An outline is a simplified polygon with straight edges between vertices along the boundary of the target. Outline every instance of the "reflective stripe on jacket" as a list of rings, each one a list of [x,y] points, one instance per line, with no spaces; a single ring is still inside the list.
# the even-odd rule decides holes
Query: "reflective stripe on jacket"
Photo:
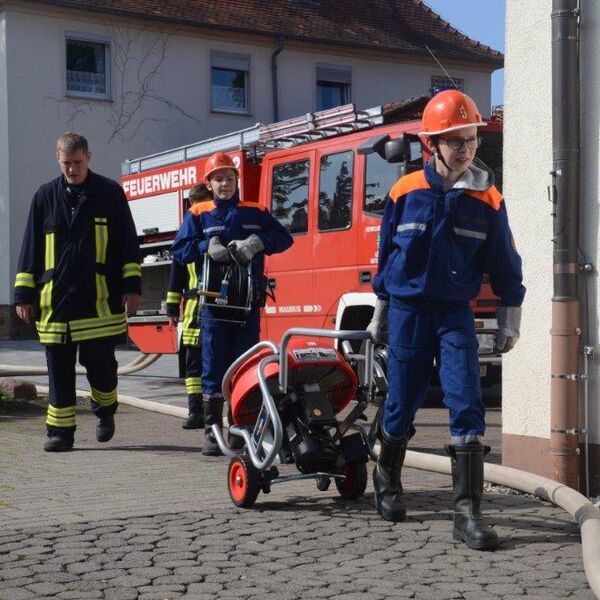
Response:
[[[217,235],[223,246],[234,240],[243,240],[255,233],[264,245],[264,252],[260,252],[252,261],[252,274],[257,280],[264,273],[264,254],[281,253],[293,244],[293,239],[288,232],[270,212],[256,203],[241,202],[237,192],[231,200],[225,201],[217,200],[197,203],[186,214],[172,247],[172,253],[180,263],[190,263],[199,259],[206,253],[210,239]]]
[[[170,277],[166,301],[166,311],[168,316],[180,317],[180,300],[184,299],[182,330],[182,343],[186,346],[198,346],[200,331],[197,320],[198,298],[197,294],[198,282],[198,274],[201,270],[195,262],[184,265],[173,259],[171,266]]]
[[[90,171],[80,196],[78,206],[72,211],[65,198],[66,187],[62,176],[42,186],[34,195],[27,223],[20,255],[15,285],[15,304],[36,304],[36,326],[42,344],[66,343],[68,337],[76,342],[122,334],[126,331],[126,316],[122,304],[123,293],[141,293],[141,275],[138,240],[128,203],[121,187],[115,182]]]
[[[374,292],[381,298],[424,299],[436,302],[463,303],[475,298],[479,293],[484,273],[488,273],[493,291],[505,306],[518,306],[522,304],[525,292],[522,282],[521,258],[516,250],[510,229],[504,200],[493,184],[493,176],[482,162],[475,161],[468,172],[449,190],[444,191],[444,183],[431,162],[423,169],[400,178],[389,192],[380,232],[378,271],[373,283]]]

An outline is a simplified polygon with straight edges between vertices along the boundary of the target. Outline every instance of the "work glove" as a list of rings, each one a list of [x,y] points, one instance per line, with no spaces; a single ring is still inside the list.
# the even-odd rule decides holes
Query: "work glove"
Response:
[[[224,264],[231,263],[232,259],[229,250],[223,246],[218,236],[215,236],[210,239],[207,252],[208,255],[214,262]]]
[[[498,326],[498,331],[496,336],[495,349],[496,352],[505,353],[509,351],[513,348],[520,336],[521,307],[501,306],[496,309],[496,315]]]
[[[381,344],[387,343],[388,329],[388,314],[389,304],[388,302],[377,298],[372,318],[366,329],[371,335],[373,342]]]
[[[228,244],[227,248],[237,262],[244,265],[249,263],[257,252],[264,250],[264,244],[257,235],[253,234],[243,240],[233,240]]]

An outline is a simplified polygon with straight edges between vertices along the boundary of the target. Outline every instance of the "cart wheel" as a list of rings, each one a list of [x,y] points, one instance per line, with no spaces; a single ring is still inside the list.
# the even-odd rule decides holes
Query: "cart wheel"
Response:
[[[345,480],[335,478],[335,484],[341,497],[345,499],[353,500],[357,499],[363,495],[366,489],[368,476],[366,463],[361,463],[355,464],[346,465],[344,474],[346,475]]]
[[[326,491],[329,489],[331,482],[331,478],[330,478],[326,476],[321,476],[316,479],[317,488],[321,491]]]
[[[230,497],[235,506],[243,508],[249,508],[254,504],[260,491],[262,480],[260,471],[255,467],[247,456],[240,456],[231,460],[228,470],[228,489]]]

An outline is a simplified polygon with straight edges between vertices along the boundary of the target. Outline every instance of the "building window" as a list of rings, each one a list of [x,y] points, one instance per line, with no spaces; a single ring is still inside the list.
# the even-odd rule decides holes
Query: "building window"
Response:
[[[346,229],[350,228],[352,211],[353,151],[347,151],[340,153],[322,156],[320,166],[318,228],[323,231]]]
[[[110,99],[110,73],[109,69],[110,59],[110,45],[105,41],[93,40],[75,36],[67,35],[66,40],[66,96],[73,96],[100,99]]]
[[[352,73],[350,68],[322,65],[317,65],[317,110],[324,110],[347,104],[351,102],[351,79]]]
[[[310,164],[308,159],[277,165],[273,168],[272,189],[272,201],[271,212],[291,234],[302,234],[308,232],[308,197]]]
[[[245,55],[217,52],[211,52],[211,110],[223,112],[249,113],[249,79],[250,57]]]
[[[440,76],[431,76],[431,91],[435,90],[436,88],[440,90],[451,88],[453,89],[457,89],[462,92],[464,92],[464,78],[452,78]]]

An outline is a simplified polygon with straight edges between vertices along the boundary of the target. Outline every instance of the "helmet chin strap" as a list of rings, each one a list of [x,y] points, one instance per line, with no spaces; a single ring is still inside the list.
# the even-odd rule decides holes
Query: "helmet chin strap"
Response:
[[[438,138],[439,137],[435,136],[430,138],[433,145],[435,149],[435,157],[452,173],[453,169],[449,167],[442,154],[439,145]]]

